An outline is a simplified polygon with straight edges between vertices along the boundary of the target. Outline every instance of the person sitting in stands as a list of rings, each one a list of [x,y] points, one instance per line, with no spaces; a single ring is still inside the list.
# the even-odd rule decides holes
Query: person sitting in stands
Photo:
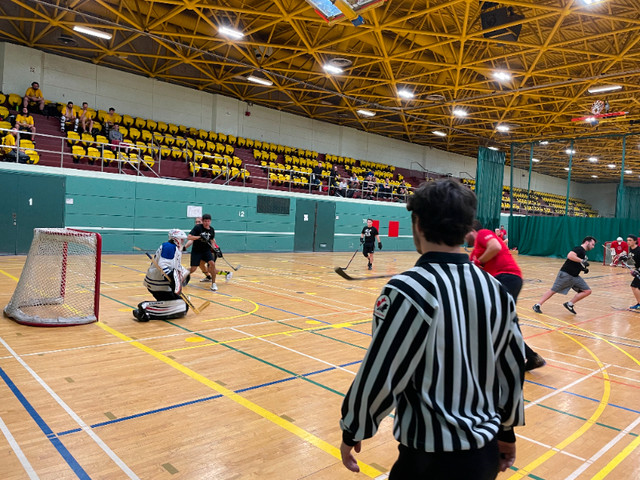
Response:
[[[338,186],[336,191],[336,195],[342,197],[347,197],[349,187],[346,178],[342,178],[338,177],[338,182],[339,180]]]
[[[384,183],[380,186],[380,192],[379,197],[382,198],[387,199],[391,197],[392,191],[392,187],[389,181],[389,178],[385,178],[385,179]]]
[[[109,142],[111,145],[112,150],[116,150],[123,140],[123,136],[119,129],[119,124],[114,124],[112,128],[110,129],[109,134]]]
[[[79,119],[76,113],[73,102],[69,101],[63,109],[60,119],[60,124],[61,132],[65,132],[68,123],[73,125],[73,131],[76,132],[78,127]]]
[[[405,180],[402,180],[397,190],[396,201],[403,202],[405,202],[408,194],[407,188]]]
[[[43,112],[45,105],[45,101],[41,90],[38,82],[33,82],[27,90],[23,99],[23,107],[28,107],[30,103],[34,103],[38,105],[41,114]]]
[[[107,114],[104,119],[104,124],[103,128],[104,130],[104,134],[108,136],[111,129],[116,125],[117,119],[117,115],[114,107],[110,107]]]
[[[355,173],[352,173],[348,183],[349,183],[349,189],[347,193],[347,197],[350,198],[354,198],[357,194],[357,193],[360,189],[360,184],[358,179]]]
[[[3,139],[3,145],[2,152],[4,156],[4,160],[17,163],[26,163],[29,159],[28,155],[25,153],[24,149],[17,147],[16,142],[16,138],[19,136],[17,127],[14,127],[12,130],[8,131],[6,136]]]
[[[313,185],[317,185],[319,190],[323,189],[322,188],[322,180],[323,166],[323,162],[320,162],[312,169],[311,182]]]
[[[33,141],[36,130],[33,117],[29,112],[27,107],[23,107],[22,113],[17,115],[15,125],[21,131],[26,131],[31,133],[30,139]],[[27,138],[27,136],[24,137]]]
[[[93,129],[94,121],[93,121],[91,112],[88,109],[88,103],[83,101],[82,107],[82,111],[80,112],[79,121],[81,126],[84,133],[92,133]]]
[[[362,185],[363,189],[363,198],[370,199],[375,199],[375,179],[373,175],[369,174],[366,178]]]

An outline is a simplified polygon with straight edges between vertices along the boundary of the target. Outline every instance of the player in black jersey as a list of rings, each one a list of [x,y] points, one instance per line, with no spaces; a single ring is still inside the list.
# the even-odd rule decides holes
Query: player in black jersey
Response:
[[[373,261],[373,257],[375,249],[375,242],[377,241],[379,249],[382,249],[382,243],[381,243],[378,230],[373,225],[372,219],[367,219],[367,226],[363,228],[361,233],[360,242],[363,246],[363,254],[368,260],[368,269],[372,271]]]
[[[638,237],[634,235],[628,235],[627,242],[629,249],[629,256],[633,258],[635,265],[635,270],[630,271],[633,276],[633,280],[631,283],[631,289],[637,303],[628,309],[640,312],[640,247],[638,244]]]

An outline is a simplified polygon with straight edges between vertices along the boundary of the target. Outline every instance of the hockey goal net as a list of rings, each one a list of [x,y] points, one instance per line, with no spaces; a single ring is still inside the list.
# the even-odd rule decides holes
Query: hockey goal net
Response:
[[[96,233],[66,228],[34,229],[34,237],[18,284],[9,303],[4,310],[5,314],[19,323],[37,326],[60,326],[86,324],[97,321],[100,289],[101,236]]]

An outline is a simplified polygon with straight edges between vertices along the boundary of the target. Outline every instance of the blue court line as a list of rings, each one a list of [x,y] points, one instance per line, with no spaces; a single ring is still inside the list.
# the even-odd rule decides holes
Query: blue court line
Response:
[[[178,408],[208,401],[223,397],[219,394],[190,401],[172,405],[111,420],[90,425],[91,429],[125,421],[171,410]],[[241,393],[298,379],[300,376],[293,376],[249,387],[245,387],[234,391],[234,393]],[[320,370],[299,375],[305,377],[319,374],[334,370],[339,367],[330,367]],[[57,433],[57,437],[80,432],[80,428],[68,430]],[[360,363],[362,361],[355,361],[338,366],[342,368]]]
[[[53,432],[48,425],[17,387],[3,369],[0,366],[0,376],[11,390],[38,426],[77,476],[78,478],[90,480],[91,477],[87,474],[57,436]]]

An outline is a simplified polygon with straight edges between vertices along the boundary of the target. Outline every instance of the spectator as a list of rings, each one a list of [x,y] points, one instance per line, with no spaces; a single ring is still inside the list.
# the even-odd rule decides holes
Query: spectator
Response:
[[[382,185],[381,184],[379,197],[387,199],[391,197],[392,191],[392,187],[390,183],[389,178],[385,178],[384,182]]]
[[[104,134],[108,136],[110,131],[116,124],[118,120],[118,116],[115,111],[115,107],[110,107],[107,114],[104,119]]]
[[[312,170],[312,172],[311,181],[312,185],[317,185],[320,190],[322,187],[322,182],[321,178],[323,173],[323,162],[319,162]]]
[[[375,179],[373,175],[369,173],[366,178],[362,185],[363,191],[363,198],[370,199],[375,199]]]
[[[42,114],[45,106],[45,101],[41,90],[38,82],[33,82],[27,90],[23,99],[23,107],[28,107],[30,103],[34,103],[38,104],[39,109]]]
[[[336,191],[336,195],[342,197],[347,197],[349,187],[346,179],[338,177],[339,183]]]
[[[398,188],[397,193],[396,200],[402,202],[406,202],[408,192],[405,180],[402,180],[401,183]]]
[[[82,106],[82,110],[79,117],[80,124],[84,133],[92,133],[93,129],[94,121],[93,121],[91,112],[88,109],[88,102],[83,102]]]
[[[69,101],[66,106],[63,110],[60,119],[61,132],[65,133],[67,123],[73,124],[74,126],[73,132],[77,132],[78,125],[79,121],[73,102]]]
[[[119,124],[115,123],[109,132],[109,142],[112,146],[111,148],[115,151],[123,140],[123,136],[119,129]]]
[[[3,139],[3,146],[2,151],[4,155],[4,160],[19,163],[27,163],[30,157],[25,153],[24,149],[17,147],[16,139],[19,135],[17,127],[12,128]]]
[[[16,116],[15,126],[21,131],[26,131],[31,133],[30,137],[33,142],[34,138],[34,135],[36,131],[33,118],[30,114],[27,107],[23,107],[22,112]]]
[[[349,183],[349,189],[347,193],[347,197],[350,198],[354,198],[359,190],[360,190],[360,184],[358,179],[355,173],[352,173],[348,183]]]

